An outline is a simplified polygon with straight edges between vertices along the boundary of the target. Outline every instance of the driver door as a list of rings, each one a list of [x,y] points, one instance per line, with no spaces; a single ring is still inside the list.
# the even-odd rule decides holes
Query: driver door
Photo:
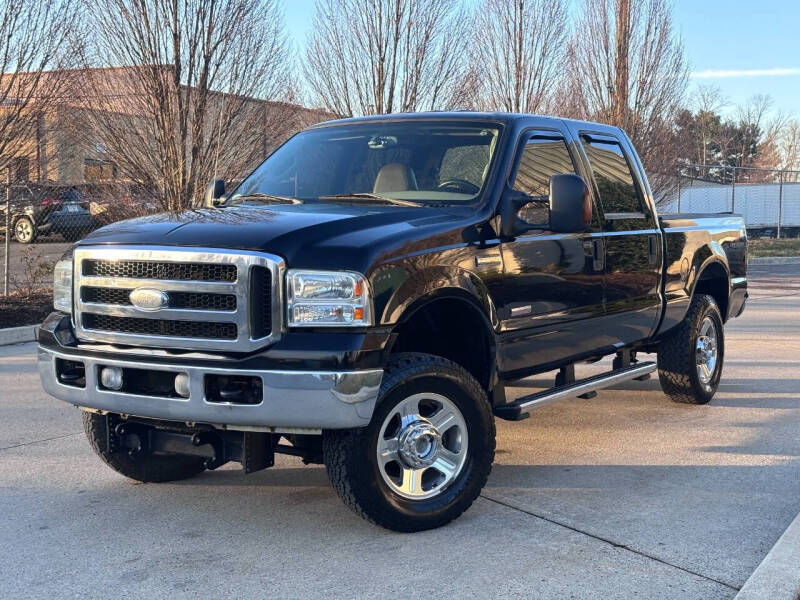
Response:
[[[595,207],[589,232],[555,233],[549,229],[549,182],[551,175],[577,172],[576,163],[561,132],[542,131],[531,133],[519,152],[512,188],[531,197],[531,202],[520,211],[520,217],[535,228],[502,245],[504,268],[501,305],[499,309],[502,333],[500,360],[501,372],[520,374],[531,366],[553,363],[594,350],[597,338],[591,330],[601,325],[604,308],[604,256],[602,232]]]

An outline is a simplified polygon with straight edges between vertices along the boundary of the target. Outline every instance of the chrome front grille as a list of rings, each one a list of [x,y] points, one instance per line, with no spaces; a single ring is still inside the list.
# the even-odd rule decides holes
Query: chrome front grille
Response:
[[[150,336],[159,336],[185,338],[202,338],[218,340],[235,340],[237,336],[237,328],[235,324],[230,322],[215,322],[172,320],[134,317],[121,317],[83,312],[82,315],[84,327],[90,330],[103,331]]]
[[[182,308],[200,310],[223,311],[235,311],[237,306],[235,294],[204,293],[192,292],[180,292],[168,289],[168,303],[167,308]],[[83,302],[96,304],[131,305],[130,294],[135,288],[128,287],[110,288],[83,286],[81,290],[81,298]]]
[[[234,282],[237,278],[237,270],[235,265],[225,264],[175,263],[160,261],[119,260],[90,260],[83,260],[81,271],[83,275],[125,278],[150,279],[227,282]]]
[[[284,265],[283,260],[274,255],[213,249],[145,248],[133,246],[81,247],[74,250],[74,318],[77,337],[84,340],[141,346],[232,351],[249,351],[271,344],[279,338],[282,327],[281,302]],[[143,307],[133,291],[158,296],[159,307]]]

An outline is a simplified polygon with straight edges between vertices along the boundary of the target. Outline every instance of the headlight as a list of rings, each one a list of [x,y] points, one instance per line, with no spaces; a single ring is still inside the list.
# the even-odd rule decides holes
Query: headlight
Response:
[[[54,271],[53,300],[54,308],[58,311],[67,313],[71,313],[72,305],[72,280],[73,274],[72,257],[60,260],[56,263]]]
[[[311,327],[326,326],[363,326],[372,325],[372,301],[368,284],[364,276],[354,272],[334,271],[288,270],[287,275],[287,293],[288,325],[296,327],[303,326]]]

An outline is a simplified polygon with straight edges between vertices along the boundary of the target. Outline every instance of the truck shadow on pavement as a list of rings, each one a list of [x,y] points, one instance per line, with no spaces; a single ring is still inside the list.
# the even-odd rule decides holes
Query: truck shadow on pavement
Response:
[[[230,468],[213,471],[208,471],[194,478],[174,483],[180,486],[234,486],[238,487],[261,486],[298,487],[320,487],[329,488],[333,494],[324,466],[318,465],[310,465],[301,467],[278,466],[252,474],[245,474],[240,468]]]

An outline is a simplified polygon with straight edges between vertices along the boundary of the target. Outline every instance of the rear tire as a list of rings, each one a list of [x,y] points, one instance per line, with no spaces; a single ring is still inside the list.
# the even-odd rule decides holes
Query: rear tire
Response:
[[[724,333],[722,317],[715,300],[710,295],[696,295],[692,300],[688,311],[684,319],[658,346],[658,365],[659,377],[662,389],[675,402],[689,404],[704,404],[709,402],[715,394],[722,374],[724,355]]]
[[[92,448],[103,461],[114,470],[124,476],[140,482],[158,483],[184,479],[197,475],[205,470],[204,459],[196,457],[171,454],[158,455],[154,454],[143,455],[133,458],[126,453],[112,453],[107,451],[107,439],[106,416],[83,411],[82,415],[85,432]]]
[[[329,478],[338,495],[353,511],[371,522],[395,531],[412,532],[440,527],[461,515],[478,496],[490,473],[495,451],[495,422],[486,394],[477,381],[463,367],[443,358],[425,354],[407,353],[394,356],[385,373],[376,407],[371,422],[366,428],[323,431],[323,455]]]

